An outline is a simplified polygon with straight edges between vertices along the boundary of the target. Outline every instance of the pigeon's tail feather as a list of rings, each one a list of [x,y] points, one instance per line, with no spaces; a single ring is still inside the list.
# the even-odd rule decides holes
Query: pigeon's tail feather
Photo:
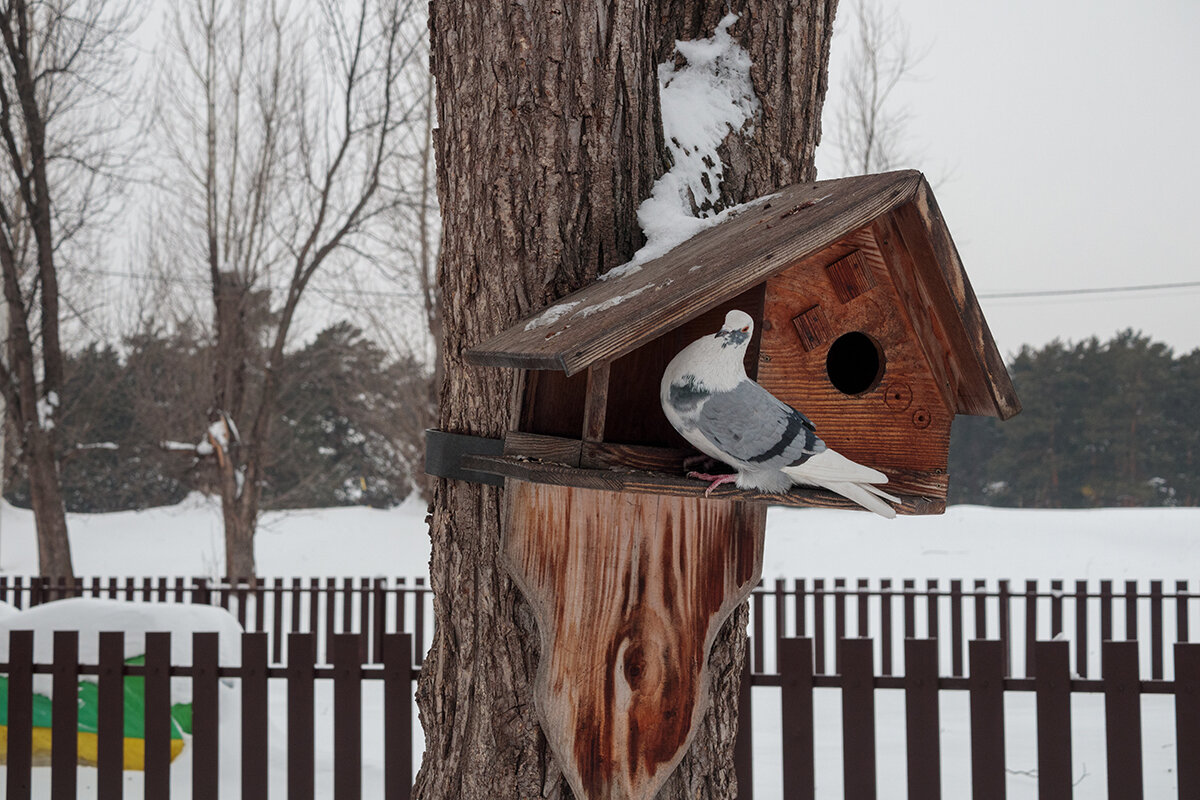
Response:
[[[902,501],[899,498],[884,492],[873,485],[843,482],[829,482],[822,485],[826,488],[842,496],[879,515],[890,519],[896,517],[896,509],[888,504],[885,500],[898,504]]]
[[[795,466],[784,467],[782,471],[798,482],[825,485],[829,482],[876,483],[887,483],[888,479],[884,473],[851,460],[832,449],[826,448]]]
[[[899,504],[901,499],[884,492],[871,484],[883,484],[888,482],[887,476],[877,470],[857,463],[830,449],[826,449],[798,465],[784,468],[783,472],[798,483],[818,486],[837,493],[882,516],[893,519],[896,515],[895,509],[883,501]]]

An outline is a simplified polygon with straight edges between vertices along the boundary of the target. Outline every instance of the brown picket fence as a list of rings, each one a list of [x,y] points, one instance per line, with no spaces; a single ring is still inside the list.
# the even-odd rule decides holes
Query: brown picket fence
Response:
[[[875,642],[865,638],[843,638],[837,642],[838,673],[820,674],[814,670],[815,648],[812,638],[784,638],[780,641],[778,674],[749,676],[744,680],[736,761],[741,800],[753,797],[750,705],[746,701],[750,685],[780,687],[783,739],[783,797],[787,800],[808,800],[815,797],[814,726],[814,689],[836,689],[841,691],[844,799],[873,800],[877,795],[875,698],[878,691],[895,690],[904,692],[907,796],[915,800],[938,800],[943,797],[939,705],[943,692],[967,692],[969,699],[971,797],[975,800],[1002,800],[1006,797],[1005,693],[1035,692],[1038,797],[1073,799],[1071,704],[1073,694],[1098,693],[1104,697],[1107,797],[1140,800],[1144,797],[1141,697],[1152,694],[1174,696],[1178,799],[1200,797],[1200,644],[1174,644],[1174,680],[1140,680],[1137,641],[1103,641],[1101,677],[1089,680],[1072,674],[1068,641],[1036,641],[1037,677],[1005,678],[1004,643],[998,640],[973,640],[968,643],[968,677],[940,675],[938,641],[930,639],[907,639],[904,643],[904,675],[880,675],[875,668]]]
[[[875,700],[879,692],[903,692],[909,798],[939,798],[943,747],[939,739],[939,701],[948,693],[966,693],[970,707],[970,773],[974,798],[1005,797],[1005,695],[1032,691],[1036,704],[1039,795],[1071,799],[1071,699],[1085,693],[1104,697],[1108,797],[1141,798],[1143,781],[1140,699],[1147,694],[1174,696],[1178,798],[1200,798],[1200,644],[1189,643],[1200,597],[1187,581],[1114,582],[1027,582],[1014,591],[1010,582],[837,581],[778,581],[758,589],[751,598],[751,638],[735,758],[742,800],[754,796],[750,691],[763,686],[779,693],[783,737],[782,782],[785,800],[814,797],[814,691],[841,692],[844,791],[847,798],[877,797]],[[384,681],[385,798],[407,798],[413,775],[411,693],[432,626],[429,588],[395,578],[274,580],[229,585],[202,579],[94,579],[67,584],[0,576],[0,599],[24,607],[67,596],[101,596],[153,601],[202,602],[227,608],[252,632],[243,635],[241,665],[218,664],[216,634],[196,634],[193,665],[171,665],[169,634],[148,634],[145,666],[123,664],[121,634],[101,634],[99,664],[79,664],[76,634],[56,632],[53,664],[34,664],[32,634],[13,630],[9,658],[0,668],[9,677],[6,797],[28,797],[33,768],[25,731],[31,724],[33,674],[50,673],[59,698],[83,675],[98,675],[102,719],[97,777],[101,800],[121,797],[120,675],[146,676],[146,797],[167,797],[169,685],[172,678],[192,679],[195,710],[193,798],[216,797],[219,772],[215,693],[219,679],[241,686],[241,783],[244,797],[266,797],[267,681],[287,681],[288,798],[313,798],[314,687],[331,680],[334,700],[335,800],[362,796],[362,688],[365,681]],[[52,798],[76,797],[74,736],[57,736],[50,767]],[[74,731],[73,704],[54,703],[54,731]]]
[[[315,799],[315,748],[314,689],[318,679],[333,682],[333,800],[362,797],[362,693],[364,681],[383,681],[384,797],[388,800],[407,800],[412,782],[412,695],[416,673],[410,634],[384,634],[378,664],[364,664],[367,638],[360,634],[335,634],[329,667],[317,665],[315,635],[308,633],[289,634],[287,665],[271,667],[266,633],[242,633],[240,666],[220,665],[218,633],[193,633],[193,664],[171,665],[171,633],[146,633],[144,665],[125,664],[124,632],[100,632],[97,664],[79,664],[79,633],[72,631],[55,631],[51,664],[34,664],[34,634],[30,631],[9,631],[9,659],[0,668],[8,677],[5,797],[15,800],[31,798],[33,783],[32,734],[35,673],[50,673],[53,687],[50,768],[50,800],[64,800],[77,797],[77,686],[80,676],[97,676],[97,800],[119,800],[123,795],[125,676],[144,676],[144,797],[165,800],[170,797],[171,678],[190,678],[192,702],[192,799],[217,800],[220,792],[219,682],[234,681],[240,689],[241,797],[268,797],[268,680],[284,679],[287,686],[287,795],[290,800]]]

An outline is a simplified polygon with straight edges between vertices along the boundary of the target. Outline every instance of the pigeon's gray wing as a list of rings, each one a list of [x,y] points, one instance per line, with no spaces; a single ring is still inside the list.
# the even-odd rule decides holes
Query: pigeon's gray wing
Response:
[[[747,379],[730,391],[713,393],[702,406],[694,424],[698,430],[724,452],[741,462],[765,469],[777,469],[802,463],[814,454],[825,449],[824,443],[815,433],[815,426],[805,415],[779,400],[755,382]]]

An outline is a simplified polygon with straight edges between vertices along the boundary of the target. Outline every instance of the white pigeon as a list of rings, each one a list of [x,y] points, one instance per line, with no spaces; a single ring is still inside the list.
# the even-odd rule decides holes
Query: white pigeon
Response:
[[[738,309],[729,312],[720,331],[697,340],[680,352],[668,365],[661,381],[661,401],[664,413],[676,430],[703,454],[734,467],[736,475],[688,474],[711,482],[706,495],[722,483],[733,482],[740,488],[782,494],[794,484],[826,488],[880,515],[893,519],[896,510],[885,501],[902,502],[872,485],[888,482],[886,474],[851,461],[827,446],[815,433],[815,426],[804,414],[785,404],[747,376],[743,362],[753,328],[753,318]]]

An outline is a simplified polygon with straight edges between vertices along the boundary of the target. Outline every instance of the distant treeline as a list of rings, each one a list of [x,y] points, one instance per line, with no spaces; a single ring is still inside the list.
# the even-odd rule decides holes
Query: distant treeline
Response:
[[[1022,507],[1093,507],[1127,505],[1200,505],[1200,349],[1177,358],[1167,346],[1128,330],[1103,343],[1094,338],[1076,344],[1052,343],[1038,350],[1025,346],[1008,367],[1024,409],[1009,421],[961,416],[954,422],[950,458],[950,502]],[[211,491],[216,477],[212,456],[196,450],[210,422],[211,352],[198,336],[185,332],[144,334],[125,341],[120,350],[96,344],[68,356],[62,406],[55,419],[64,443],[62,477],[68,510],[94,513],[178,503],[190,490]],[[419,362],[389,359],[381,348],[348,323],[338,323],[321,332],[310,344],[290,354],[279,368],[282,411],[272,428],[274,460],[268,469],[263,503],[268,509],[363,504],[385,507],[401,502],[421,481],[423,435],[433,405],[430,378]],[[28,484],[14,465],[14,433],[10,427],[4,495],[12,502],[28,506]]]
[[[54,417],[63,443],[62,479],[66,504],[69,511],[96,512],[142,508],[176,503],[192,490],[211,491],[216,479],[213,450],[203,445],[211,419],[212,369],[211,347],[186,330],[169,335],[149,333],[125,340],[120,351],[109,345],[93,345],[67,356],[62,406]],[[422,437],[431,403],[430,380],[423,367],[414,361],[389,359],[381,348],[348,323],[338,323],[321,332],[310,344],[288,355],[278,368],[281,411],[271,428],[273,462],[267,467],[263,499],[266,508],[293,508],[364,504],[385,508],[403,500],[421,480]],[[10,426],[6,460],[5,497],[18,505],[29,506],[28,482],[15,466],[16,433]]]
[[[1055,341],[1039,350],[1025,346],[1008,367],[1024,410],[1003,424],[990,418],[958,417],[953,426],[950,460],[950,502],[1020,507],[1070,507],[1200,505],[1200,349],[1176,357],[1168,346],[1128,330],[1103,343],[1094,338],[1073,345]]]

